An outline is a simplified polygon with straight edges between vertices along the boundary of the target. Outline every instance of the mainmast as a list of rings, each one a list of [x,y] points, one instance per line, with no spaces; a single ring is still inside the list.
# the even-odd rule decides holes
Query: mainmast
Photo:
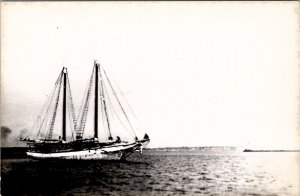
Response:
[[[94,138],[98,138],[98,77],[99,63],[98,65],[96,61],[94,62],[95,70],[95,95],[94,100],[95,104],[94,109]]]
[[[67,81],[66,76],[67,68],[64,67],[63,70],[63,111],[62,126],[62,140],[66,141],[66,85]]]

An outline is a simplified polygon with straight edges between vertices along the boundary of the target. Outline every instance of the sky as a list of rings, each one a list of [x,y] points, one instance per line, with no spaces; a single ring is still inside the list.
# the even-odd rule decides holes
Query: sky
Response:
[[[264,149],[300,149],[299,90],[299,2],[293,2],[88,2],[11,2],[1,3],[1,126],[8,126],[16,136],[23,129],[30,129],[50,92],[59,73],[64,66],[68,68],[75,107],[78,111],[88,79],[91,73],[94,59],[98,60],[118,84],[151,140],[149,147],[184,146],[234,146]]]

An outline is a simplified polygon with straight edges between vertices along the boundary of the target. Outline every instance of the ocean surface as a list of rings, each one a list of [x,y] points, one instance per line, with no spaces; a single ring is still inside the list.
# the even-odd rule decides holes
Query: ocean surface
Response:
[[[40,161],[28,159],[5,159],[1,160],[1,194],[4,195],[296,195],[300,195],[300,172],[299,168],[300,152],[243,152],[232,150],[222,150],[167,151],[147,150],[142,154],[136,153],[124,161]]]

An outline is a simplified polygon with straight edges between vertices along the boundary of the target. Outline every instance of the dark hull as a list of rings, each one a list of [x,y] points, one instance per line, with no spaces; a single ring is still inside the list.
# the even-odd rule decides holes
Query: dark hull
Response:
[[[86,141],[77,141],[65,143],[61,142],[53,142],[33,143],[29,144],[30,147],[27,153],[27,155],[33,158],[42,159],[85,159],[90,160],[94,159],[101,160],[99,159],[108,160],[119,160],[124,159],[136,151],[142,152],[143,144],[149,143],[149,140],[142,140],[131,143],[119,142],[108,142]]]

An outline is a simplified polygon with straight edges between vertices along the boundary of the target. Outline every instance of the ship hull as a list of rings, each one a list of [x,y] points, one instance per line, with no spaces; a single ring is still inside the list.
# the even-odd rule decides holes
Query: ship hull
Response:
[[[133,144],[129,144],[123,145],[125,144],[113,145],[104,147],[100,147],[92,149],[88,149],[73,151],[63,152],[47,153],[33,152],[31,151],[27,152],[27,156],[37,159],[64,159],[85,160],[121,160],[125,159],[134,152],[140,148],[142,144],[140,143],[131,143]]]

